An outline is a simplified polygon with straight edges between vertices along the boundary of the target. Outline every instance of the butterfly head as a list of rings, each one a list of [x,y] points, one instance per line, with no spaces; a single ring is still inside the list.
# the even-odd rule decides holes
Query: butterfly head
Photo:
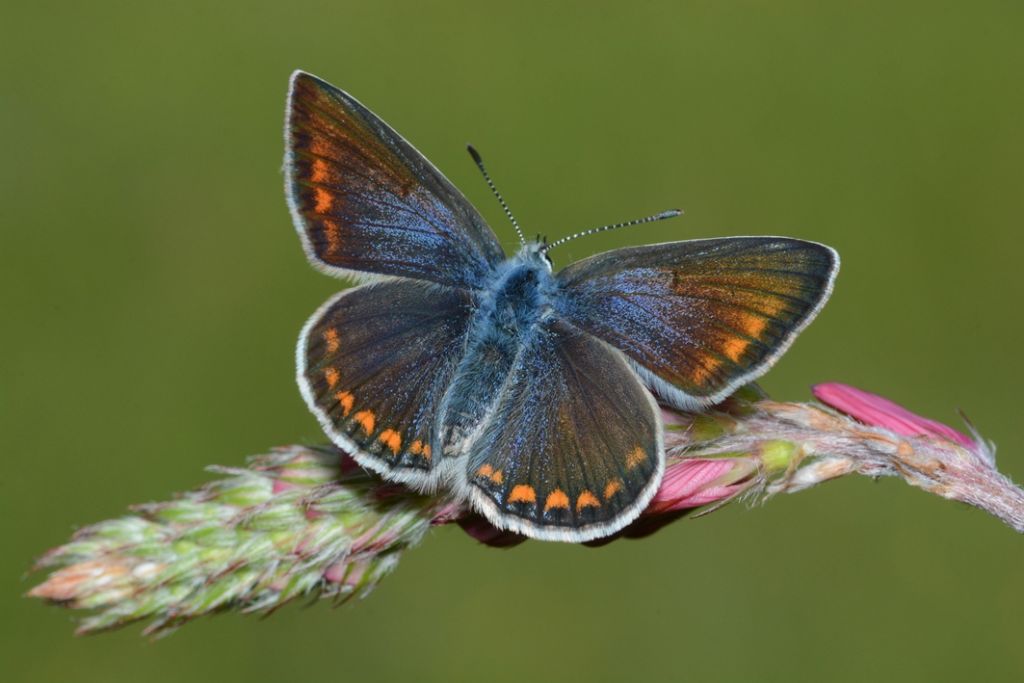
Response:
[[[553,265],[552,261],[547,254],[547,244],[546,239],[538,237],[537,240],[525,243],[521,248],[517,255],[517,259],[525,264],[541,268],[550,273]]]

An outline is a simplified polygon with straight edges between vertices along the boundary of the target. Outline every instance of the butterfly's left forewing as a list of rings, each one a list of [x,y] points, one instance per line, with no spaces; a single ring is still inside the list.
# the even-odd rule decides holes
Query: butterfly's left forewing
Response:
[[[815,316],[829,296],[839,263],[835,250],[821,244],[783,237],[743,237],[687,241],[621,249],[601,254],[572,264],[557,275],[564,292],[559,313],[572,323],[621,350],[630,357],[647,384],[669,402],[687,410],[718,403],[740,386],[762,375]]]
[[[540,539],[582,542],[612,534],[636,518],[656,491],[663,469],[664,458],[660,416],[656,405],[620,352],[566,323],[550,317],[527,339],[479,436],[467,450],[465,476],[474,505],[496,526]]]

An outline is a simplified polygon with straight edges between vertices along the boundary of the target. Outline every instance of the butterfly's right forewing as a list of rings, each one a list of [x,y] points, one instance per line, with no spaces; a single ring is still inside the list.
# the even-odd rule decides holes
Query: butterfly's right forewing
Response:
[[[291,80],[286,125],[286,191],[293,218],[311,263],[331,275],[371,274],[406,277],[466,288],[480,288],[504,255],[496,237],[473,206],[433,165],[396,132],[348,94],[311,75],[297,71]]]

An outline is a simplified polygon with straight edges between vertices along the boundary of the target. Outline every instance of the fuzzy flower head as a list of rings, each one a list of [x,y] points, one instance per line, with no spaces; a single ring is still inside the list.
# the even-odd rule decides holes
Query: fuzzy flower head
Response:
[[[84,634],[149,619],[148,633],[165,634],[199,616],[227,611],[267,613],[294,599],[320,597],[339,602],[369,594],[406,551],[426,537],[431,528],[456,522],[474,539],[492,546],[510,547],[527,539],[494,527],[459,501],[421,495],[369,473],[339,449],[294,446],[252,459],[246,468],[214,468],[223,478],[168,502],[136,506],[130,515],[83,528],[67,543],[46,553],[37,564],[51,574],[28,595],[89,613],[78,630]],[[667,464],[661,486],[643,514],[623,531],[587,545],[646,536],[681,518],[702,515],[738,498],[761,502],[780,493],[794,493],[848,474],[899,477],[916,488],[984,510],[1024,533],[1024,492],[995,470],[992,447],[968,425],[972,436],[916,414],[884,398],[846,385],[830,383],[813,388],[819,402],[777,402],[749,389],[710,410],[691,414],[663,407]]]

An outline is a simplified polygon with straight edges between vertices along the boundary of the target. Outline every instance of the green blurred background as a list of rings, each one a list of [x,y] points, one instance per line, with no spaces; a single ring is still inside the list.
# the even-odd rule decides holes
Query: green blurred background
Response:
[[[482,209],[507,245],[514,236],[464,150],[467,140],[478,146],[527,232],[553,235],[682,206],[685,218],[578,242],[560,252],[561,262],[623,244],[739,234],[783,234],[823,241],[841,250],[843,267],[831,304],[763,383],[776,398],[805,399],[811,383],[840,379],[884,394],[947,423],[961,406],[1000,447],[1002,468],[1024,480],[1020,362],[1024,128],[1024,13],[1017,2],[759,2],[503,3],[333,2],[276,3],[25,3],[4,8],[0,41],[0,233],[3,351],[0,366],[0,513],[5,541],[0,568],[0,675],[4,681],[110,681],[459,680],[1020,680],[1024,672],[1024,540],[990,517],[889,481],[845,480],[750,510],[737,505],[700,520],[680,522],[643,542],[622,542],[597,550],[534,542],[507,552],[478,546],[456,529],[436,530],[367,601],[333,611],[325,605],[286,609],[267,620],[229,616],[203,620],[154,645],[134,628],[85,640],[72,637],[72,614],[20,597],[37,579],[26,574],[33,558],[81,525],[121,514],[130,503],[160,499],[208,480],[207,463],[235,464],[274,445],[322,440],[293,383],[293,344],[302,322],[339,285],[307,266],[288,217],[281,188],[282,120],[287,76],[301,66],[352,92],[416,144]]]

